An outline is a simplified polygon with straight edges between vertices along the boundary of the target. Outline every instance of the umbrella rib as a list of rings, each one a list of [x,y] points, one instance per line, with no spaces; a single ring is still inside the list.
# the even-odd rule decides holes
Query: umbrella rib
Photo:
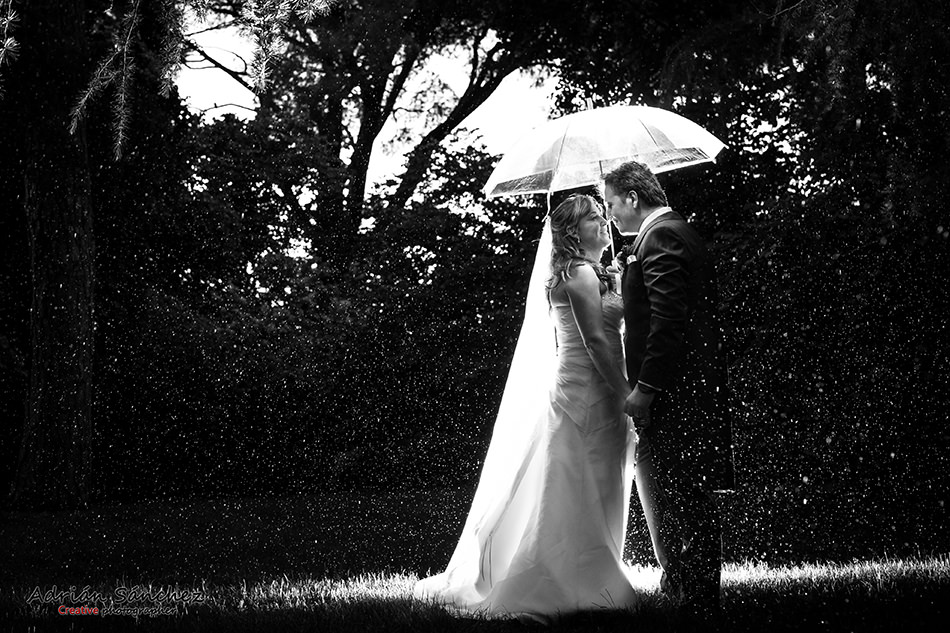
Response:
[[[658,141],[655,137],[642,119],[638,119],[638,121],[644,129],[648,135],[655,146],[659,147]]]
[[[562,155],[564,150],[565,142],[570,125],[566,124],[561,139],[561,144],[559,148],[557,157],[555,161],[554,168],[552,171],[551,182],[549,185],[549,190],[553,189],[554,180],[557,176]]]

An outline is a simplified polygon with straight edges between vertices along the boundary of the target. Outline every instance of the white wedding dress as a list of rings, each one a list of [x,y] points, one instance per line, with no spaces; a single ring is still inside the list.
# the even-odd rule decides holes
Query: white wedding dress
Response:
[[[479,483],[466,524],[445,572],[419,581],[414,596],[445,604],[462,614],[546,620],[577,611],[626,608],[638,601],[622,557],[633,472],[632,455],[635,435],[622,410],[622,397],[614,393],[593,365],[569,306],[553,306],[547,323],[552,332],[556,329],[557,355],[550,372],[544,370],[543,343],[532,348],[528,339],[539,336],[537,315],[531,316],[532,302],[530,295],[526,320]],[[602,296],[604,324],[617,366],[624,367],[620,328],[623,308],[620,296],[610,290]],[[539,260],[545,256],[544,248],[539,248]]]

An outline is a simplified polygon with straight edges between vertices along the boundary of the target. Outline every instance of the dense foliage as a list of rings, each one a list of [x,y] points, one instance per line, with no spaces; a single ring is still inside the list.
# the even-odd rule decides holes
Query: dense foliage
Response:
[[[382,103],[368,110],[369,91],[393,85],[391,61],[410,52],[482,42],[489,27],[499,29],[506,64],[544,63],[563,80],[559,111],[578,109],[584,103],[640,102],[671,107],[707,127],[729,144],[718,164],[663,176],[672,205],[689,216],[716,248],[730,351],[740,488],[722,499],[730,529],[728,546],[735,555],[802,555],[864,547],[946,548],[950,440],[946,426],[950,364],[946,319],[950,244],[946,113],[950,107],[950,20],[942,3],[814,2],[758,10],[725,2],[673,11],[659,3],[582,3],[586,22],[528,3],[516,10],[501,3],[342,3],[310,28],[289,24],[296,39],[275,69],[256,119],[202,121],[184,111],[174,94],[156,98],[163,74],[147,61],[161,39],[143,41],[124,159],[114,161],[110,113],[91,110],[87,133],[95,219],[94,489],[102,500],[168,496],[266,495],[328,487],[472,487],[486,446],[520,320],[525,282],[543,211],[542,200],[483,201],[479,192],[494,162],[469,135],[441,133],[423,152],[425,169],[390,187],[357,203],[347,190],[365,176],[364,156],[342,161],[349,151],[367,151],[366,140],[347,136],[346,125],[387,114]],[[0,416],[21,428],[29,389],[29,250],[18,166],[3,163],[0,226]],[[388,57],[347,58],[369,28],[387,38]],[[11,477],[20,439],[9,434],[0,460]],[[451,112],[451,94],[434,90],[429,116]],[[432,31],[418,31],[408,18],[426,8]],[[17,136],[6,128],[3,147],[17,147]],[[526,24],[538,32],[518,49]]]

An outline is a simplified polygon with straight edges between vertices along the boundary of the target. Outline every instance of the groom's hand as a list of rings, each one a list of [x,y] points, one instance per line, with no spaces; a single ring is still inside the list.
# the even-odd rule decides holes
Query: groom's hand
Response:
[[[649,426],[651,422],[650,415],[650,410],[654,397],[655,393],[643,393],[638,384],[629,395],[626,400],[624,406],[624,412],[633,419],[635,428],[639,429],[643,429]]]
[[[621,295],[622,270],[617,263],[616,259],[612,264],[605,269],[610,277],[610,289],[616,293]]]

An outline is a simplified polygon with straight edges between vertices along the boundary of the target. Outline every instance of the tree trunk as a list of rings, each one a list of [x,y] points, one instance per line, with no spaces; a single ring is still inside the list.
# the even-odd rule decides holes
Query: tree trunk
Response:
[[[71,135],[68,130],[71,107],[89,76],[84,2],[34,1],[22,4],[22,28],[19,32],[23,46],[16,73],[22,79],[33,77],[16,96],[21,119],[15,123],[23,130],[24,202],[30,242],[32,295],[29,400],[13,492],[14,505],[27,508],[62,508],[86,505],[89,495],[89,468],[92,437],[91,404],[92,397],[94,253],[89,169],[83,128]]]
[[[387,201],[387,207],[398,210],[404,208],[425,176],[432,159],[441,142],[446,138],[471,114],[491,96],[506,76],[522,65],[514,57],[492,63],[483,60],[478,78],[471,82],[455,107],[444,121],[431,130],[411,152],[407,160],[407,165],[396,190]]]

